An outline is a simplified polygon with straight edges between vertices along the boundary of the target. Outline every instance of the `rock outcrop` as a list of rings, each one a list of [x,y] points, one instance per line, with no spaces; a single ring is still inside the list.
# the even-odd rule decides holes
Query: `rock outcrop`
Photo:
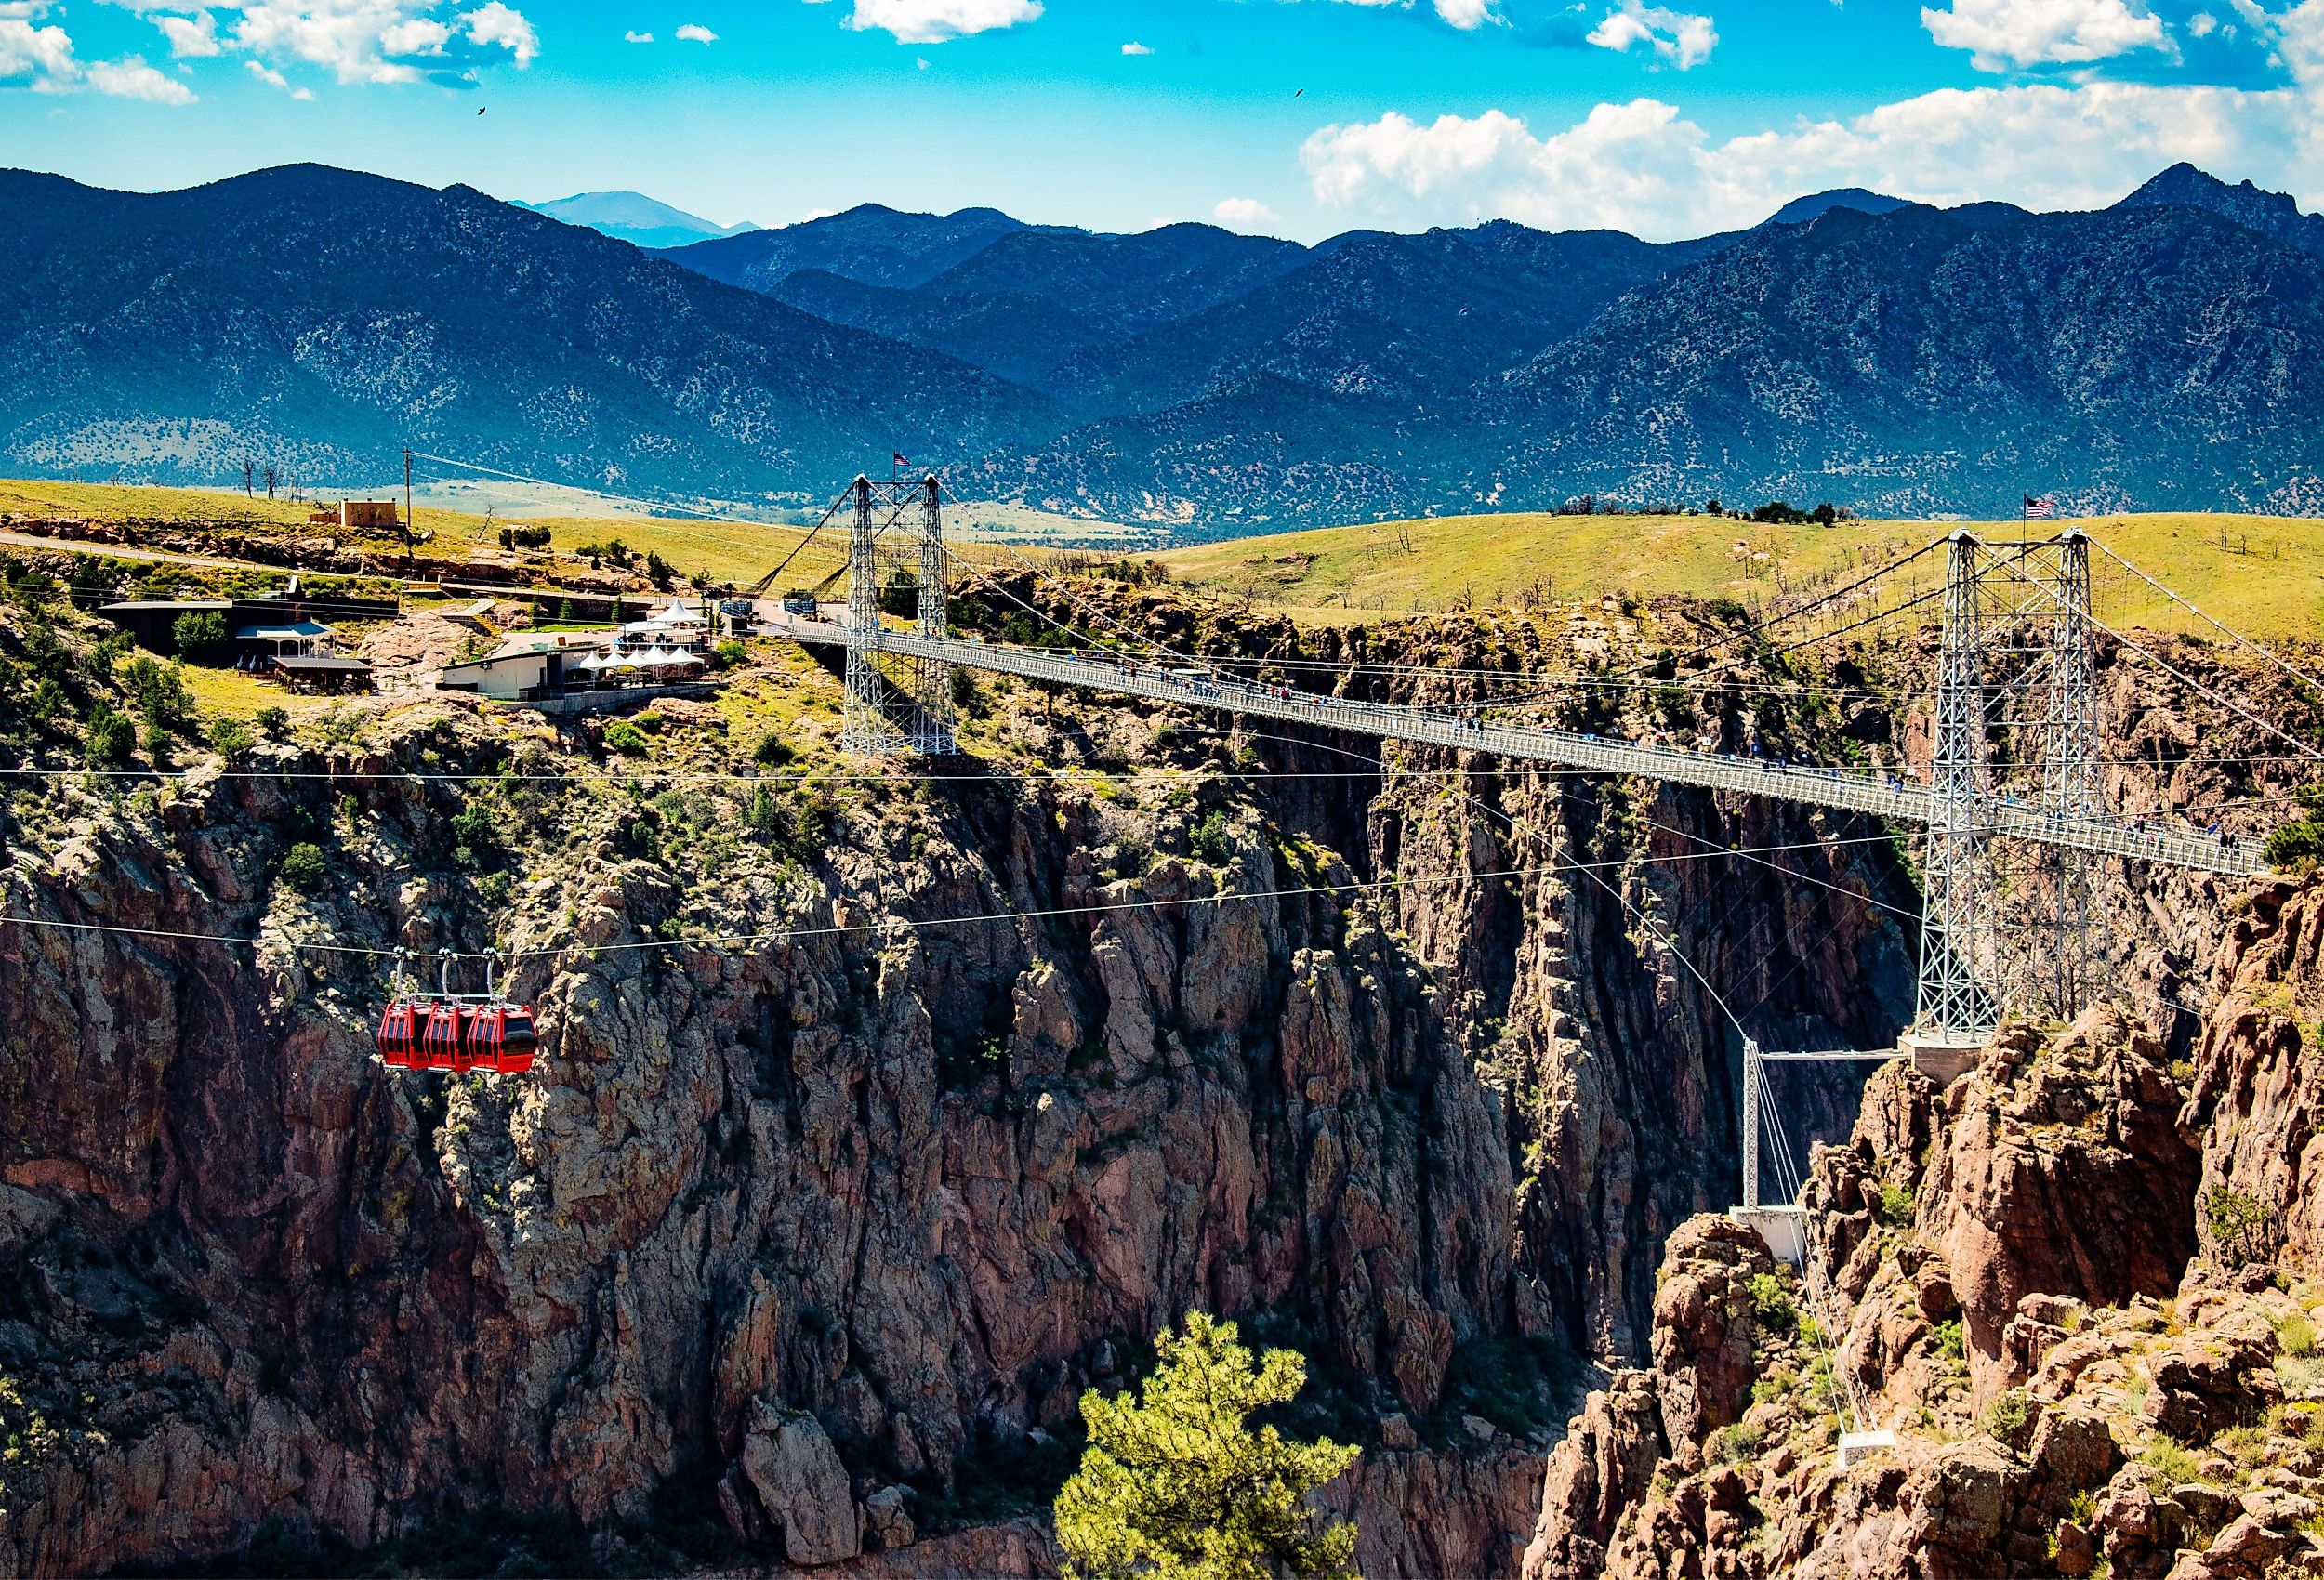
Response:
[[[1826,1475],[1805,1401],[1824,1387],[1793,1287],[1710,1211],[1734,1195],[1738,1072],[1712,990],[1806,1046],[1878,1046],[1909,1007],[1911,883],[1887,843],[1812,813],[1351,741],[1220,732],[1205,718],[1088,706],[987,678],[962,686],[968,764],[941,773],[839,771],[828,676],[766,657],[719,701],[634,719],[651,752],[451,699],[338,704],[215,752],[183,742],[188,777],[111,795],[63,774],[1,808],[0,1177],[0,1422],[18,1444],[0,1485],[0,1578],[309,1552],[384,1564],[454,1547],[563,1570],[775,1566],[895,1576],[1053,1568],[1036,1514],[1075,1461],[1080,1398],[1135,1379],[1155,1332],[1197,1305],[1311,1358],[1295,1427],[1360,1440],[1367,1456],[1325,1499],[1355,1518],[1367,1574],[1512,1573],[1539,1515],[1536,1568],[1577,1573],[1752,1550],[1772,1507],[1813,1508],[1766,1550],[1823,1553],[1823,1534],[1928,1518],[1931,1544],[2050,1508],[2048,1469],[1990,1508],[1974,1453],[1904,1487]],[[1856,1141],[1818,1160],[1815,1186],[1845,1375],[1963,1423],[2080,1335],[2037,1295],[2096,1304],[2168,1292],[2197,1235],[2196,1169],[2253,1192],[2261,1161],[2175,1129],[2187,1030],[2144,1039],[2118,1017],[1935,1095],[1882,1076]],[[1644,662],[1699,633],[1699,611],[1603,608],[1319,633],[1125,597],[1115,611],[1175,647],[1351,663],[1350,688],[1471,702],[1484,672]],[[393,1076],[367,1050],[391,956],[498,949],[544,1030],[535,1078]],[[1662,698],[1653,722],[1728,748],[1797,749],[1812,730],[1909,755],[1883,704],[1852,690],[1834,718],[1712,688],[1683,724]],[[2211,1424],[2250,1371],[2184,1355],[2149,1380],[2171,1425]],[[1786,1115],[1816,1136],[1845,1133],[1855,1078],[1787,1072]],[[1645,730],[1644,696],[1611,688],[1543,706],[1562,725]],[[1616,1366],[1553,1463],[1567,1376]],[[2236,1089],[2225,1041],[2205,1053],[2196,1097]],[[2146,995],[2180,981],[2160,954],[2126,971]],[[2113,1215],[2145,1227],[2043,1250]]]
[[[2130,1580],[2252,1579],[2324,1572],[2324,1364],[2315,1353],[2324,1290],[2279,1225],[2304,1202],[2296,1168],[2257,1169],[2254,1137],[2296,1135],[2302,1098],[2264,1009],[2317,982],[2298,943],[2324,882],[2264,888],[2220,953],[2221,1006],[2202,1028],[2199,1065],[2172,1064],[2143,1024],[2104,1007],[2051,1036],[2005,1031],[1974,1071],[1943,1093],[1901,1063],[1875,1075],[1851,1143],[1817,1151],[1806,1202],[1816,1233],[1805,1285],[1723,1219],[1702,1218],[1671,1238],[1650,1372],[1621,1372],[1590,1400],[1550,1460],[1540,1519],[1523,1567],[1526,1577],[1849,1576],[1854,1580],[2109,1574]],[[1842,1425],[1896,1434],[1842,1469],[1835,1449]],[[2198,1205],[2223,1190],[2243,1204],[2226,1217]]]

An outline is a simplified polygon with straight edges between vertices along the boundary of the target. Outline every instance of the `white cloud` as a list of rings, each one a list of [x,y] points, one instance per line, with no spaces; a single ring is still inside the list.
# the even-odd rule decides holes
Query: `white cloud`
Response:
[[[1281,224],[1280,217],[1258,200],[1246,197],[1230,197],[1220,202],[1214,207],[1213,217],[1222,224],[1239,229],[1252,229]]]
[[[2164,24],[2137,0],[1952,0],[1948,10],[1922,7],[1920,18],[1934,40],[1942,46],[1973,50],[1972,65],[1991,72],[2040,64],[2088,63],[2147,47],[2170,46]]]
[[[25,17],[0,17],[0,80],[27,76],[34,78],[33,87],[58,90],[53,85],[68,84],[79,74],[70,37],[59,25],[35,26],[43,12],[34,10]]]
[[[1641,0],[1623,0],[1619,8],[1610,11],[1587,35],[1587,43],[1623,53],[1636,45],[1645,45],[1659,60],[1684,72],[1710,59],[1718,38],[1711,17],[1644,6]]]
[[[1465,31],[1472,31],[1500,20],[1493,0],[1432,0],[1432,7],[1438,18],[1452,27]],[[1370,7],[1411,9],[1416,0],[1341,0],[1341,3]]]
[[[2209,35],[2218,28],[2218,18],[2208,12],[2199,12],[2189,18],[2186,26],[2188,33],[2193,37],[2201,38]]]
[[[522,70],[538,56],[538,38],[524,14],[501,0],[110,0],[112,4],[151,18],[179,57],[234,52],[276,71],[301,66],[322,67],[342,83],[391,84],[459,79],[498,51]],[[28,4],[32,0],[0,0],[0,11],[8,4]]]
[[[624,42],[634,44],[651,44],[655,42],[654,33],[632,30],[624,32]]]
[[[133,56],[119,60],[92,62],[82,74],[88,86],[105,95],[170,105],[184,105],[195,102],[195,95],[182,82],[157,70],[139,57]]]
[[[680,41],[694,42],[706,45],[717,42],[719,35],[706,27],[697,23],[687,23],[680,26],[675,32],[675,37]]]
[[[384,54],[394,56],[441,56],[453,35],[453,30],[446,24],[431,19],[416,18],[401,21],[383,29],[379,36],[379,46]]]
[[[1457,29],[1472,31],[1498,20],[1491,0],[1433,0],[1434,10],[1440,19]]]
[[[901,44],[931,44],[1034,21],[1044,13],[1040,0],[854,0],[853,9],[844,25],[854,31],[887,31]]]
[[[191,16],[164,15],[154,19],[170,46],[173,57],[182,59],[216,57],[220,51],[214,15],[205,9]]]
[[[488,0],[484,6],[463,15],[468,39],[482,47],[496,46],[507,49],[519,70],[527,69],[538,53],[538,38],[529,20],[501,0]]]
[[[51,7],[47,0],[10,0],[0,7],[0,83],[23,78],[33,92],[59,95],[88,89],[104,95],[178,106],[193,102],[196,96],[183,83],[150,65],[139,56],[86,63],[77,59],[71,37],[60,25],[41,25]]]
[[[2093,82],[2073,86],[2042,84],[1938,91],[1879,107],[1847,121],[1807,121],[1718,142],[1673,106],[1650,99],[1596,106],[1582,122],[1543,137],[1499,110],[1422,124],[1393,112],[1372,122],[1323,127],[1305,142],[1301,156],[1318,201],[1415,222],[1466,223],[1500,216],[1555,230],[1605,226],[1659,238],[1700,234],[1755,223],[1800,193],[1851,184],[1943,205],[1996,198],[2040,208],[2090,208],[2108,204],[2166,165],[2186,159],[2207,169],[2291,190],[2314,208],[2324,190],[2324,0],[2304,0],[2299,25],[2314,27],[2314,55],[2287,15],[2278,45],[2301,86],[2268,90]]]
[[[1121,46],[1121,54],[1125,56],[1150,56],[1155,52],[1151,47],[1133,40]]]
[[[296,100],[310,101],[314,98],[312,91],[305,86],[294,87],[284,74],[256,60],[245,60],[245,69],[257,80],[284,92]]]

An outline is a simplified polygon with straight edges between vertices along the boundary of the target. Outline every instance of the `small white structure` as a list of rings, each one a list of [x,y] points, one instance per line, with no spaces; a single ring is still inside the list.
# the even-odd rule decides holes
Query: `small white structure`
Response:
[[[1898,1445],[1897,1436],[1893,1430],[1878,1429],[1857,1432],[1842,1432],[1838,1445],[1838,1468],[1844,1472],[1855,1463],[1871,1455],[1895,1450]]]
[[[1760,1201],[1759,1161],[1763,1102],[1768,1094],[1763,1065],[1769,1061],[1883,1061],[1898,1057],[1896,1050],[1767,1051],[1748,1038],[1744,1045],[1744,1077],[1742,1098],[1742,1203],[1730,1210],[1731,1218],[1759,1232],[1773,1257],[1797,1267],[1803,1266],[1807,1249],[1805,1211],[1796,1205],[1765,1205]]]
[[[667,645],[693,650],[706,648],[710,636],[709,625],[703,616],[686,607],[681,600],[673,598],[668,606],[644,620],[627,624],[620,628],[624,644]]]
[[[583,632],[517,637],[484,657],[446,665],[439,677],[438,689],[465,691],[506,701],[529,701],[562,693],[588,658],[601,655],[607,638],[601,634]]]
[[[302,619],[291,624],[244,626],[233,631],[233,640],[247,652],[262,650],[265,655],[276,658],[315,656],[320,652],[327,653],[331,627],[310,619]]]

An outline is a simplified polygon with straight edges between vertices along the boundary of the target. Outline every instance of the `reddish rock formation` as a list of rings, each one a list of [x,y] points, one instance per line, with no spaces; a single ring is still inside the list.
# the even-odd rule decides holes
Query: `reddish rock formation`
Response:
[[[2247,1246],[2196,1244],[2199,1151],[2176,1127],[2182,1106],[2225,1179],[2255,1134],[2283,1136],[2297,1082],[2277,1079],[2278,1048],[2251,1013],[2301,957],[2291,945],[2324,883],[2266,889],[2254,912],[2275,926],[2238,927],[2219,958],[2227,994],[2202,1034],[2203,1067],[2191,1102],[2154,1037],[2114,1010],[2099,1008],[2059,1035],[2004,1034],[1973,1073],[1942,1096],[1901,1064],[1876,1075],[1851,1144],[1818,1152],[1808,1202],[1829,1297],[1814,1313],[1830,1331],[1830,1350],[1785,1326],[1773,1282],[1736,1285],[1750,1259],[1723,1220],[1701,1219],[1672,1238],[1657,1310],[1654,1375],[1624,1374],[1591,1401],[1550,1461],[1526,1578],[1850,1576],[1852,1580],[2110,1573],[2124,1580],[2249,1580],[2324,1571],[2324,1365],[2314,1357],[2324,1290],[2301,1281],[2304,1261],[2246,1262]],[[1854,1377],[1864,1411],[1851,1425],[1891,1429],[1900,1441],[1843,1472],[1832,1451],[1849,1392],[1823,1379]],[[2267,1203],[2289,1219],[2302,1202],[2291,1173],[2275,1172]]]

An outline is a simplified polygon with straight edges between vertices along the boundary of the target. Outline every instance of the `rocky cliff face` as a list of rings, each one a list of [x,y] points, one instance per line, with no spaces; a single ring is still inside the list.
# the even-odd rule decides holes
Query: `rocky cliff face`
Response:
[[[1653,1368],[1617,1373],[1553,1453],[1525,1575],[2113,1575],[2203,1580],[2317,1573],[2324,1559],[2324,1379],[2314,1326],[2324,1301],[2304,1225],[2313,1210],[2303,1158],[2311,1095],[2298,1067],[2300,1015],[2320,988],[2312,928],[2324,883],[2270,882],[2241,897],[2212,971],[2219,1002],[2202,1023],[2195,1059],[2174,1060],[2143,1023],[2104,1007],[2048,1037],[2019,1030],[1996,1040],[1976,1070],[1943,1092],[1904,1065],[1875,1076],[1851,1144],[1819,1152],[1808,1192],[1819,1302],[1747,1231],[1723,1218],[1697,1218],[1670,1240],[1657,1307]],[[1849,1429],[1889,1429],[1897,1441],[1842,1469],[1834,1447],[1843,1415]]]
[[[1885,831],[1791,810],[1519,771],[1484,757],[1218,729],[1214,719],[1085,705],[984,678],[968,688],[964,764],[867,771],[837,757],[832,679],[794,656],[765,654],[718,705],[662,705],[645,755],[599,724],[551,727],[445,701],[339,705],[197,764],[185,781],[109,793],[67,777],[7,803],[0,969],[0,1248],[25,1274],[0,1290],[0,1576],[238,1558],[302,1567],[502,1551],[548,1567],[849,1566],[875,1574],[1045,1571],[1056,1561],[1033,1512],[1073,1463],[1079,1394],[1135,1376],[1155,1330],[1198,1305],[1310,1356],[1314,1379],[1290,1425],[1363,1442],[1365,1461],[1327,1496],[1356,1518],[1367,1575],[1514,1573],[1577,1362],[1649,1364],[1670,1385],[1620,1378],[1549,1473],[1578,1521],[1560,1551],[1611,1550],[1669,1444],[1733,1428],[1763,1353],[1732,1237],[1681,1242],[1726,1271],[1657,1284],[1666,1239],[1735,1192],[1736,1057],[1712,989],[1772,1043],[1878,1046],[1909,1012],[1912,888]],[[1996,1098],[1985,1141],[1923,1162],[1931,1197],[1981,1180],[2005,1226],[2027,1192],[2071,1225],[2159,1155],[2192,1178],[2202,1152],[2146,1113],[2189,1032],[2120,1062],[2111,1021],[2030,1110]],[[1697,634],[1700,615],[1674,607],[1309,634],[1162,600],[1116,610],[1172,642],[1272,656],[1471,668],[1614,667]],[[390,950],[502,950],[546,1036],[534,1079],[392,1076],[368,1054]],[[1724,746],[1802,751],[1835,729],[1877,753],[1911,753],[1902,723],[1862,701],[1808,718],[1741,689],[1689,707],[1608,689],[1552,706],[1576,729],[1682,728]],[[1946,1240],[1983,1355],[2028,1288],[2009,1234]],[[2113,1299],[2193,1242],[2183,1202],[2180,1239],[2122,1237],[2146,1262],[2089,1257],[2080,1298]],[[1941,1123],[1932,1100],[1879,1086],[1875,1155]],[[1795,1126],[1844,1135],[1855,1092],[1829,1080],[1783,1094]],[[1477,679],[1393,673],[1363,682],[1390,694],[1473,698]],[[2067,1161],[2055,1127],[2102,1122],[2121,1158]],[[1829,1159],[1817,1176],[1836,1212],[1864,1213],[1864,1180]],[[797,759],[769,778],[753,754],[771,727]],[[2139,992],[2172,992],[2169,960],[2140,958]],[[1886,1228],[1835,1249],[1835,1280],[1868,1252]],[[304,843],[326,876],[295,882],[285,853]]]
[[[495,1544],[550,1564],[863,1563],[884,1574],[1052,1564],[1037,1528],[988,1522],[1040,1505],[1073,1460],[1079,1393],[1132,1376],[1151,1334],[1194,1305],[1309,1354],[1315,1377],[1293,1424],[1366,1442],[1365,1463],[1329,1495],[1358,1519],[1367,1573],[1513,1573],[1573,1360],[1644,1352],[1655,1256],[1670,1228],[1732,1193],[1733,1058],[1662,935],[1770,1011],[1878,1036],[1907,981],[1905,934],[1877,908],[1736,862],[1640,862],[1710,843],[1812,845],[1811,822],[1499,772],[1486,761],[1211,731],[1204,719],[1089,708],[980,680],[968,723],[981,768],[860,774],[831,753],[830,678],[787,660],[766,663],[719,708],[665,706],[650,760],[607,751],[599,726],[544,729],[448,702],[338,706],[157,787],[111,796],[67,780],[9,807],[0,971],[0,1243],[26,1275],[0,1296],[0,1371],[9,1433],[0,1573],[86,1572],[235,1553],[395,1552]],[[368,1053],[390,949],[501,949],[545,1026],[536,1079],[391,1076]],[[1570,637],[1479,620],[1353,639],[1439,665]],[[1793,870],[1901,898],[1883,844],[1800,850]],[[800,758],[769,783],[732,779],[772,722]],[[292,844],[316,845],[329,876],[302,889],[283,868]],[[1159,778],[1076,778],[1134,760]]]

